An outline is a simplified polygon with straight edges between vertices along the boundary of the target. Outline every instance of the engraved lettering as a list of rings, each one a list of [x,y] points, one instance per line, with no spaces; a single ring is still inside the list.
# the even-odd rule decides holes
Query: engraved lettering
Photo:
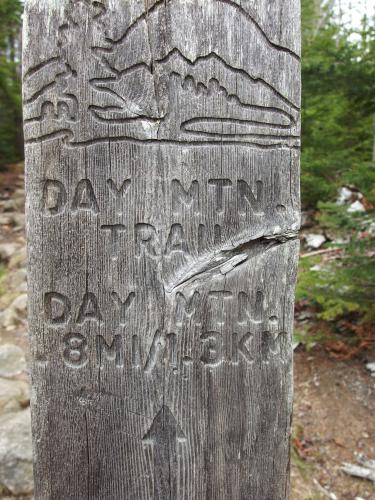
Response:
[[[110,245],[110,249],[111,259],[115,261],[118,257],[120,252],[120,233],[124,232],[126,228],[123,224],[113,224],[111,225],[102,225],[101,228],[104,231],[109,233]]]
[[[130,187],[131,183],[131,179],[125,179],[119,188],[117,187],[115,182],[111,179],[107,179],[107,185],[111,194],[115,197],[116,201],[120,202],[127,192]]]
[[[224,325],[224,321],[226,312],[225,311],[225,307],[224,303],[229,299],[233,299],[233,295],[231,292],[224,290],[219,290],[217,291],[210,291],[208,295],[208,299],[210,303],[214,310],[212,316],[216,322],[216,326],[220,326]]]
[[[224,361],[236,366],[241,362],[251,365],[255,361],[252,345],[255,335],[251,331],[243,334],[236,332],[225,334],[221,332],[212,330],[204,331],[199,338],[201,343],[197,359],[178,350],[178,336],[174,333],[165,334],[158,329],[154,335],[143,368],[144,373],[149,374],[155,369],[164,367],[177,374],[179,365],[186,366],[199,361],[205,366],[212,368],[219,367]],[[140,338],[137,334],[130,335],[125,338],[118,334],[108,339],[106,335],[96,335],[94,345],[96,353],[97,366],[102,370],[106,366],[120,369],[125,366],[125,350],[123,342],[128,341],[129,358],[128,363],[133,368],[142,368],[142,354]],[[284,362],[288,360],[289,351],[288,334],[284,331],[273,333],[265,331],[260,334],[260,353],[259,362],[267,364],[274,358],[278,361]],[[63,357],[66,365],[73,368],[79,368],[85,365],[90,357],[87,352],[88,344],[87,340],[81,333],[68,333],[63,339],[64,346]]]
[[[128,309],[131,307],[135,298],[135,293],[133,292],[129,293],[124,302],[116,292],[112,292],[111,296],[113,301],[116,305],[119,310],[120,314],[119,324],[123,327],[126,323],[127,319],[126,318]]]
[[[238,350],[238,333],[234,332],[232,334],[232,363],[236,365],[237,365],[239,361]]]
[[[201,223],[198,227],[198,251],[200,252],[204,251],[207,245],[207,233],[206,226],[202,224]]]
[[[72,211],[75,212],[81,210],[87,211],[91,211],[95,214],[99,213],[99,208],[97,200],[91,182],[87,179],[81,179],[77,185],[75,191],[72,204]]]
[[[142,256],[142,254],[146,254],[153,257],[160,255],[160,247],[158,239],[155,228],[151,225],[143,223],[140,223],[135,225],[135,255],[138,257]]]
[[[133,335],[132,338],[132,351],[131,349],[132,357],[132,363],[133,367],[139,367],[141,364],[140,349],[140,345],[139,336],[137,335]]]
[[[156,365],[158,361],[158,359],[162,359],[165,346],[165,339],[160,331],[156,331],[149,352],[144,369],[145,373],[150,373]]]
[[[198,291],[194,291],[190,296],[186,298],[180,291],[176,295],[176,326],[182,326],[185,319],[186,318],[190,319],[195,313],[197,309],[200,302],[200,295]]]
[[[254,360],[252,356],[248,347],[249,341],[253,339],[253,334],[249,332],[245,334],[240,338],[238,333],[234,332],[232,335],[232,361],[235,365],[239,363],[240,359],[239,353],[248,363],[252,363]]]
[[[102,321],[102,316],[99,308],[97,299],[95,295],[91,292],[87,292],[84,296],[80,307],[78,312],[77,319],[77,324],[83,324],[87,320]]]
[[[253,192],[248,184],[243,180],[237,180],[237,195],[238,211],[240,215],[245,215],[247,207],[250,206],[251,209],[255,214],[260,215],[264,214],[263,209],[264,204],[263,197],[263,181],[256,181],[256,196]]]
[[[174,179],[172,182],[172,209],[174,214],[178,214],[183,213],[183,206],[192,207],[195,214],[199,214],[199,202],[200,204],[199,195],[199,185],[197,180],[193,180],[188,190],[185,190],[179,180]]]
[[[178,252],[189,253],[188,246],[186,241],[184,232],[181,224],[173,224],[170,230],[166,245],[165,252],[167,256],[174,252]]]
[[[276,211],[280,214],[285,214],[286,210],[287,210],[285,205],[281,204],[278,204],[276,207]]]
[[[222,230],[220,225],[216,224],[215,223],[214,230],[214,245],[217,246],[221,244],[222,242]]]
[[[217,213],[224,213],[224,190],[227,190],[232,187],[232,182],[228,179],[211,179],[207,182],[209,186],[213,187],[215,200],[214,206]]]
[[[264,296],[263,292],[258,290],[256,293],[256,297],[254,307],[252,308],[249,296],[244,292],[240,292],[238,296],[238,322],[242,324],[249,320],[253,323],[261,323],[264,318]]]
[[[146,373],[150,372],[157,366],[158,362],[167,362],[170,367],[175,371],[177,368],[177,337],[175,333],[170,333],[165,336],[159,331],[156,331],[149,352],[144,369]],[[139,339],[133,337],[133,366],[135,366],[139,359]]]
[[[71,368],[81,368],[85,366],[88,362],[87,349],[87,341],[84,336],[79,333],[70,333],[65,336],[63,341],[65,348],[63,352],[63,358],[66,365]]]
[[[167,336],[168,349],[169,357],[169,364],[175,371],[177,368],[177,337],[175,333],[169,333]]]
[[[118,216],[123,214],[122,202],[131,185],[131,179],[125,179],[119,188],[117,186],[115,182],[111,179],[107,179],[107,184],[109,191],[115,199],[116,203],[116,209]]]
[[[44,297],[44,311],[46,320],[50,322],[51,325],[62,325],[68,322],[70,317],[71,305],[70,300],[64,295],[57,292],[47,292]]]
[[[202,334],[200,338],[204,343],[204,350],[203,354],[200,358],[204,365],[214,367],[219,365],[223,360],[223,342],[221,333],[213,331],[209,331]]]
[[[275,340],[271,332],[267,331],[262,332],[261,341],[261,351],[262,361],[267,362],[269,361],[270,355],[270,354],[275,352]]]
[[[278,323],[278,317],[274,315],[273,315],[269,317],[269,320],[272,325],[277,325]]]
[[[253,334],[249,332],[245,334],[244,334],[238,342],[238,351],[242,356],[248,363],[252,363],[254,360],[252,356],[248,347],[249,341],[253,339]]]
[[[104,368],[104,358],[115,363],[116,368],[121,368],[124,366],[123,359],[123,354],[121,336],[119,335],[115,335],[111,343],[107,343],[105,339],[102,335],[96,336],[96,345],[97,357],[99,361],[99,368],[102,369]]]
[[[286,332],[278,332],[274,333],[267,331],[263,331],[261,339],[261,353],[262,361],[266,363],[270,361],[271,356],[281,355],[281,357],[283,360],[286,350],[288,338]]]
[[[45,181],[43,189],[43,205],[45,213],[49,215],[57,215],[63,212],[66,203],[67,197],[66,191],[64,185],[60,181],[56,180],[49,179]]]

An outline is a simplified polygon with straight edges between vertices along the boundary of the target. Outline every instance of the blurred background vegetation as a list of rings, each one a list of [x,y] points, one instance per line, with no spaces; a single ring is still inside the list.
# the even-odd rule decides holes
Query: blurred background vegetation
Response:
[[[302,248],[299,285],[297,291],[297,338],[307,346],[323,341],[336,356],[351,356],[375,341],[375,311],[373,305],[375,298],[374,236],[375,232],[374,206],[375,198],[375,20],[365,15],[359,28],[345,23],[334,0],[302,0],[302,69],[303,87],[302,110],[302,168],[301,183],[303,212],[303,238],[312,233],[324,236],[324,244],[314,252],[307,245]],[[0,0],[0,170],[23,159],[21,99],[21,76],[20,61],[22,2],[18,0]],[[344,189],[345,199],[338,200],[338,193]]]
[[[1,0],[0,3],[0,168],[9,163],[13,163],[22,159],[23,155],[22,126],[21,87],[21,68],[20,64],[21,48],[21,26],[22,4],[19,0]]]
[[[333,355],[343,358],[352,356],[375,342],[375,256],[374,247],[375,225],[374,213],[375,193],[375,19],[364,15],[359,27],[344,23],[340,3],[333,0],[302,0],[302,150],[301,191],[304,216],[303,230],[325,235],[326,240],[321,251],[302,253],[297,291],[297,319],[299,311],[309,309],[314,321],[296,324],[296,335],[308,345],[325,341]]]

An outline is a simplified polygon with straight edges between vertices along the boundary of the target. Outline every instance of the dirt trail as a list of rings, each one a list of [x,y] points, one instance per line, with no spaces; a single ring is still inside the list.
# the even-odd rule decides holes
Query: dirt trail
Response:
[[[345,474],[340,468],[343,462],[356,463],[358,453],[370,459],[375,459],[375,378],[371,377],[365,367],[366,359],[375,359],[375,352],[366,351],[362,360],[353,360],[342,362],[330,359],[322,348],[316,348],[313,352],[308,353],[301,351],[295,353],[295,386],[292,461],[292,500],[299,500],[332,498],[353,500],[357,498],[375,499],[375,486],[369,481],[354,478]],[[320,487],[325,489],[326,493],[321,492]]]

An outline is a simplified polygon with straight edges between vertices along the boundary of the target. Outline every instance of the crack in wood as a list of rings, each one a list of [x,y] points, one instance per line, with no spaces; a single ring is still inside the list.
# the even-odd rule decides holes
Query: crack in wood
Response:
[[[260,237],[243,242],[232,248],[228,249],[215,251],[213,254],[205,255],[202,260],[198,260],[191,266],[180,275],[177,281],[165,285],[165,290],[169,295],[199,280],[212,279],[213,275],[219,273],[223,275],[228,274],[239,266],[247,262],[251,259],[279,245],[283,245],[288,241],[297,239],[297,232],[286,232],[282,234],[264,235]],[[180,274],[177,269],[176,274]]]

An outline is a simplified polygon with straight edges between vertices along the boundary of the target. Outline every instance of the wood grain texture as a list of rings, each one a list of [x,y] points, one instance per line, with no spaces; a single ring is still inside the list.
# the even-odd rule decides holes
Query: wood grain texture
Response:
[[[290,420],[292,409],[292,350],[293,300],[298,251],[300,118],[299,1],[169,0],[156,1],[26,0],[24,34],[24,128],[25,132],[30,298],[29,308],[32,368],[36,499],[229,499],[280,500],[288,497]]]

